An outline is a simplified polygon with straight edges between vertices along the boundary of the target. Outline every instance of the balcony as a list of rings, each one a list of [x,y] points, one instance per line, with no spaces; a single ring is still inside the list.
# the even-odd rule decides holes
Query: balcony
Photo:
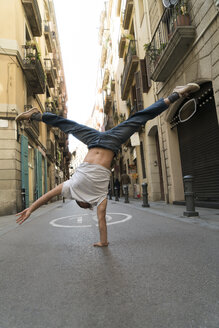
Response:
[[[61,131],[61,135],[58,141],[58,142],[60,146],[61,147],[65,147],[66,141],[66,137],[64,133],[62,132]]]
[[[171,74],[178,63],[184,56],[193,42],[195,38],[195,27],[190,25],[190,18],[188,13],[188,9],[185,1],[179,1],[179,4],[173,8],[165,10],[163,14],[156,30],[153,36],[151,43],[145,45],[146,54],[151,66],[151,79],[157,82],[158,81],[164,82]]]
[[[39,54],[34,46],[25,46],[25,51],[26,51],[24,60],[23,61],[23,68],[24,72],[27,82],[28,86],[32,89],[33,94],[44,94],[45,90],[45,78],[44,71],[43,67],[39,58]]]
[[[113,78],[111,81],[111,92],[115,92],[115,81]]]
[[[133,9],[133,0],[127,0],[125,10],[123,22],[123,27],[124,29],[128,29],[130,24],[131,17]]]
[[[112,106],[112,96],[110,95],[106,95],[105,100],[104,112],[107,114],[108,114]]]
[[[45,110],[46,112],[50,112],[56,114],[58,114],[58,105],[56,99],[55,101],[55,96],[54,98],[50,97],[46,99],[45,104]]]
[[[52,34],[50,29],[49,22],[45,22],[44,27],[44,34],[47,47],[48,52],[50,53],[54,52],[52,51],[53,49],[53,41]]]
[[[54,88],[55,86],[55,76],[53,67],[52,62],[52,60],[50,59],[46,59],[45,58],[44,63],[46,74],[48,86],[51,88]]]
[[[55,147],[53,142],[49,139],[47,139],[47,148],[46,153],[49,158],[49,159],[53,161],[55,156]]]
[[[107,89],[107,85],[109,81],[109,79],[110,73],[108,69],[105,69],[103,80],[102,87],[103,90],[106,90]]]
[[[101,63],[101,68],[103,68],[105,64],[107,56],[107,50],[105,46],[104,47],[103,45],[101,54],[101,58],[100,65]]]
[[[60,138],[61,132],[59,128],[53,128],[53,132],[56,139],[58,140]]]
[[[118,46],[119,52],[119,58],[123,58],[123,56],[125,48],[126,42],[126,38],[125,36],[121,36],[119,42],[119,48]]]
[[[129,91],[132,83],[133,82],[134,74],[136,71],[139,61],[139,59],[137,55],[136,54],[136,41],[132,40],[131,40],[129,44],[129,46],[125,64],[122,76],[121,83],[121,94],[122,100],[126,100],[128,96]]]
[[[24,121],[24,128],[25,132],[29,135],[34,139],[38,139],[39,135],[39,122],[37,121],[28,122],[30,121]]]
[[[33,36],[41,36],[42,34],[42,21],[40,12],[37,0],[22,0],[23,6],[32,31]]]
[[[113,128],[114,126],[114,122],[113,117],[109,116],[107,120],[107,124],[106,125],[105,130],[109,130]]]

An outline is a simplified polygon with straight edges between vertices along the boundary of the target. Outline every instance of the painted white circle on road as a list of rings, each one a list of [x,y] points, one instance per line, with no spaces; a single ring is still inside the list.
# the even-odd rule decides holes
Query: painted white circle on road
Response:
[[[84,214],[78,215],[80,214],[76,214],[74,215],[68,216],[55,219],[49,222],[53,227],[64,228],[88,228],[92,227],[92,224],[88,224],[90,220],[91,219],[89,214]],[[123,213],[107,213],[106,215],[106,219],[107,225],[117,224],[125,222],[131,219],[132,215],[127,214]],[[98,222],[97,214],[91,217],[96,222]],[[95,225],[98,226],[98,224]]]
[[[128,214],[122,213],[107,213],[106,216],[107,225],[110,225],[122,223],[127,221],[131,219],[132,217],[133,216]],[[121,216],[124,218],[122,219],[118,219],[120,220],[116,219],[115,221],[115,216]],[[97,215],[92,218],[97,222],[98,222],[98,220]],[[114,216],[114,220],[112,222],[108,222],[112,220],[112,216]],[[109,217],[109,221],[108,219]]]
[[[81,227],[85,228],[92,227],[92,225],[91,224],[87,225],[88,224],[83,224],[83,216],[88,216],[88,214],[84,214],[82,215],[73,215],[65,217],[58,218],[51,221],[50,222],[51,225],[55,227],[64,228],[81,228]],[[63,223],[63,220],[68,221],[71,223],[73,220],[73,224],[68,224]],[[62,221],[62,223],[57,223],[58,221]]]

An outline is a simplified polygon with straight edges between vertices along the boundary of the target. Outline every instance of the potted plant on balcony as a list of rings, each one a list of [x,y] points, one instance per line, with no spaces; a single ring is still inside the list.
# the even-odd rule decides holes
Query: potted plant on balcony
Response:
[[[174,23],[175,27],[178,26],[186,26],[190,25],[190,19],[188,9],[188,5],[187,0],[186,0],[178,3],[175,8],[176,10],[176,18]]]
[[[159,46],[159,47],[154,46],[149,43],[144,45],[144,49],[149,59],[150,63],[156,64],[159,60],[161,55],[167,44],[168,43],[161,42]]]

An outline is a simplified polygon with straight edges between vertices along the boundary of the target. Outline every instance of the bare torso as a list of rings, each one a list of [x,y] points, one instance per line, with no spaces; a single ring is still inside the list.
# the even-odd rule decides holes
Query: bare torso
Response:
[[[96,148],[91,148],[88,152],[85,158],[84,157],[84,162],[87,162],[91,164],[98,164],[103,166],[107,168],[108,169],[110,169],[112,160],[114,156],[114,152],[110,150],[102,148],[94,147]]]

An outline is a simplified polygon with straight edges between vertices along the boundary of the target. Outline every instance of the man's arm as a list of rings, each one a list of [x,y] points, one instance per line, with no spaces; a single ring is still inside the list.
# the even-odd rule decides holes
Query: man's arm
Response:
[[[106,219],[106,215],[107,199],[105,199],[97,208],[97,212],[99,228],[100,236],[100,242],[94,244],[94,246],[102,247],[107,246],[108,246],[107,231]]]
[[[20,224],[22,224],[31,214],[31,213],[54,197],[60,195],[62,191],[63,183],[62,183],[45,194],[38,199],[28,208],[17,214],[15,215],[21,215],[17,218],[16,222]]]

